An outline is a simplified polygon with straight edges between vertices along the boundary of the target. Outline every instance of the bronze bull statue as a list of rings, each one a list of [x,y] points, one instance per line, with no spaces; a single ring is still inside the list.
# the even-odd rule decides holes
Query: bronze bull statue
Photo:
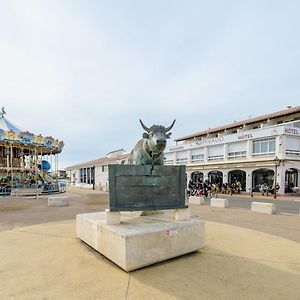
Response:
[[[146,131],[143,134],[143,138],[138,142],[130,153],[125,163],[132,165],[164,165],[164,157],[163,152],[166,147],[166,141],[171,135],[170,131],[174,125],[176,120],[175,119],[169,127],[165,127],[160,125],[154,125],[149,128],[145,125],[140,118],[141,127]]]

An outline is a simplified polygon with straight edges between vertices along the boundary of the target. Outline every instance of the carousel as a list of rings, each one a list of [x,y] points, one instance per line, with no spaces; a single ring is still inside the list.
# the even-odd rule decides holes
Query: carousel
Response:
[[[58,177],[58,154],[63,150],[64,142],[49,136],[44,137],[41,134],[37,135],[24,130],[14,124],[5,117],[6,113],[3,107],[0,116],[0,195],[10,195],[19,190],[38,189],[42,192],[60,192]]]

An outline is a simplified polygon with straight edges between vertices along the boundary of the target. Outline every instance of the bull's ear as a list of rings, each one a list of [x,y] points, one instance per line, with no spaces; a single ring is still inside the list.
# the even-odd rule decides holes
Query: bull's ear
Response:
[[[166,134],[166,138],[169,139],[172,133],[170,132]]]
[[[149,139],[149,134],[145,132],[143,134],[143,139]]]

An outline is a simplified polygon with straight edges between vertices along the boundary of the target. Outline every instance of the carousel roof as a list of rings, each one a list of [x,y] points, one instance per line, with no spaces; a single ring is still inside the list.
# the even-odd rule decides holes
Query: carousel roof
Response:
[[[10,121],[5,117],[4,116],[0,116],[0,129],[2,130],[9,131],[11,130],[17,133],[19,133],[23,131],[24,131],[24,130]]]
[[[64,146],[63,141],[55,139],[51,136],[47,136],[45,137],[40,134],[36,135],[28,131],[23,130],[22,128],[16,125],[10,121],[4,116],[6,113],[3,106],[0,112],[0,144],[2,145],[6,143],[15,144],[19,146],[26,146],[27,148],[31,148],[35,147],[36,148],[43,149],[44,152],[52,154],[59,153],[61,152]]]

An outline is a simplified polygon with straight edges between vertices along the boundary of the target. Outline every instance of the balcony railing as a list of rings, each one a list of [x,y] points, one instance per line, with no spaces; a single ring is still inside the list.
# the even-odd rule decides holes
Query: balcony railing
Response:
[[[291,156],[300,156],[300,150],[288,150],[288,149],[285,151],[286,155]]]

